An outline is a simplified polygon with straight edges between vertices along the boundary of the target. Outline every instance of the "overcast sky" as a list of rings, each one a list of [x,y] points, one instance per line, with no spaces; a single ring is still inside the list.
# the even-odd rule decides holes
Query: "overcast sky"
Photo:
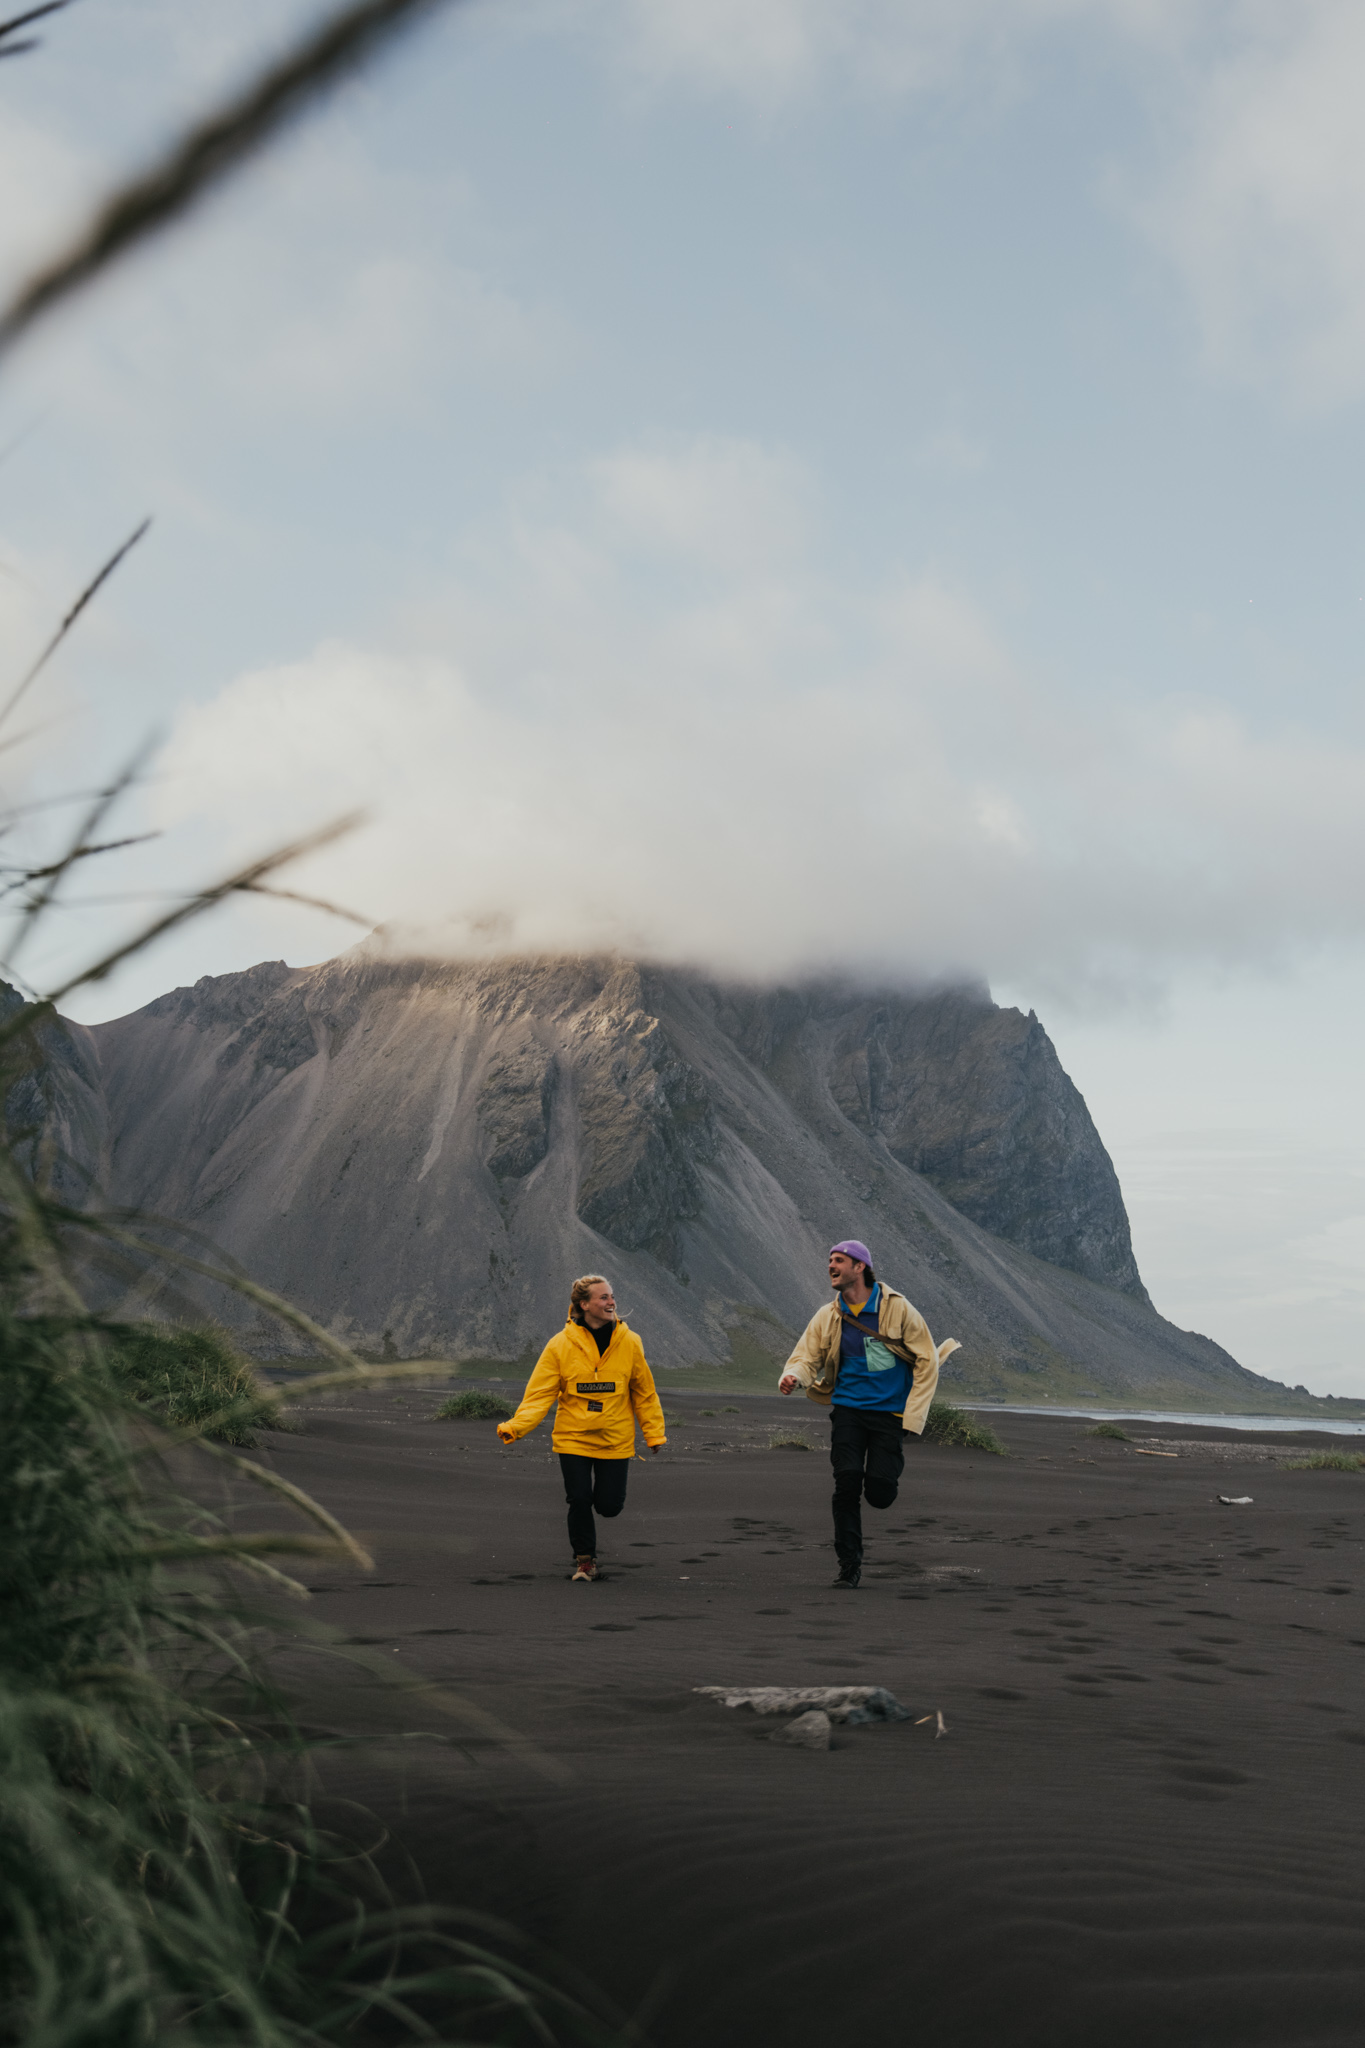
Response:
[[[490,0],[449,10],[274,149],[207,209],[35,337],[0,378],[0,635],[16,676],[86,576],[147,511],[156,524],[72,642],[27,720],[44,726],[7,764],[11,792],[43,797],[158,737],[150,782],[126,817],[166,835],[89,892],[176,887],[359,804],[371,822],[295,880],[454,950],[611,945],[758,975],[837,965],[891,979],[970,971],[1045,1019],[1121,1170],[1143,1273],[1160,1308],[1280,1379],[1365,1396],[1365,1125],[1356,1046],[1365,1005],[1365,741],[1361,712],[1365,434],[1365,9],[1323,0]],[[284,0],[85,0],[43,26],[44,50],[0,66],[0,269],[12,282],[105,187],[316,11]],[[353,936],[319,914],[253,902],[196,928],[74,1007],[87,1020],[127,1011],[169,985],[267,958],[321,959]],[[136,913],[101,903],[62,926],[68,957]]]

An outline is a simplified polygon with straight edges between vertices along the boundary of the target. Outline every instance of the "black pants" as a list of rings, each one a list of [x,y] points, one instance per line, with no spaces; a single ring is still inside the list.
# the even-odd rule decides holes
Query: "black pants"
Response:
[[[831,1411],[831,1462],[834,1473],[833,1514],[836,1552],[841,1566],[857,1566],[862,1559],[861,1499],[865,1496],[870,1506],[884,1510],[894,1502],[904,1462],[902,1412],[855,1409],[835,1405]]]
[[[597,1458],[579,1454],[560,1453],[568,1511],[568,1532],[571,1548],[575,1555],[596,1555],[596,1534],[593,1509],[608,1519],[619,1515],[624,1507],[631,1457]]]

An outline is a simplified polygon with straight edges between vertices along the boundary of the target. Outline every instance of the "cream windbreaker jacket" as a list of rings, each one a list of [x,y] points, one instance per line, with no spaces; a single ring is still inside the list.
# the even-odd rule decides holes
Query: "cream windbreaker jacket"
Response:
[[[939,1366],[960,1346],[956,1340],[947,1340],[936,1348],[923,1318],[904,1296],[882,1283],[878,1309],[878,1337],[897,1356],[913,1368],[913,1385],[903,1413],[903,1429],[915,1434],[922,1434],[938,1380]],[[816,1312],[781,1371],[783,1376],[793,1374],[804,1387],[808,1397],[829,1406],[838,1376],[842,1319],[837,1298]]]
[[[585,1327],[570,1320],[546,1346],[532,1374],[515,1415],[497,1426],[499,1438],[509,1443],[532,1432],[554,1406],[553,1450],[602,1458],[629,1458],[635,1454],[637,1418],[649,1447],[664,1444],[666,1423],[639,1337],[618,1319],[605,1351],[599,1356],[595,1340]]]

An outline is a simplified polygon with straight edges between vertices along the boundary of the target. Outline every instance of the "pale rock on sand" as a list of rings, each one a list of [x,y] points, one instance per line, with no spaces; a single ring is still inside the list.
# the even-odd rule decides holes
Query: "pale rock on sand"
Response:
[[[836,1686],[735,1688],[719,1686],[703,1686],[694,1688],[700,1694],[718,1699],[727,1708],[749,1707],[758,1714],[783,1714],[805,1709],[818,1709],[831,1721],[853,1725],[878,1721],[909,1720],[911,1715],[886,1688],[866,1686]],[[803,1721],[813,1717],[805,1712]]]
[[[831,1720],[829,1714],[818,1710],[812,1710],[803,1714],[783,1728],[773,1731],[769,1739],[776,1742],[818,1750],[828,1750],[831,1745]]]

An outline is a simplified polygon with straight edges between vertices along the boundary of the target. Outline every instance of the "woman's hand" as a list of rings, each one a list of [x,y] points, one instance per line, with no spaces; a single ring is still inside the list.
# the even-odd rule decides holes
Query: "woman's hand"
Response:
[[[499,1440],[505,1444],[510,1444],[516,1441],[516,1435],[507,1422],[497,1424],[497,1433]]]

